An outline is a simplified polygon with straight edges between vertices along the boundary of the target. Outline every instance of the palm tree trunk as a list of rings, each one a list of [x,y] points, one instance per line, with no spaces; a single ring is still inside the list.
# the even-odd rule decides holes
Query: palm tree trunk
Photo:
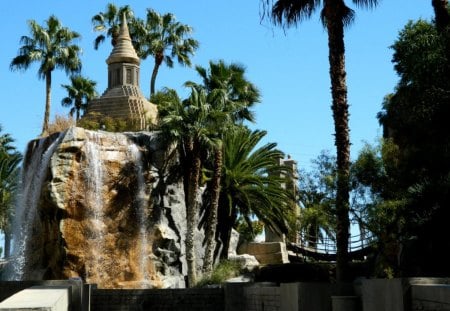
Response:
[[[327,23],[331,85],[332,97],[332,108],[335,127],[335,142],[337,153],[337,183],[336,206],[337,228],[336,236],[337,250],[336,278],[338,282],[346,281],[348,276],[348,250],[349,228],[349,179],[350,157],[350,145],[348,119],[347,89],[346,82],[345,59],[344,34],[344,26],[342,18],[339,14],[340,8],[336,6],[336,1],[324,7]]]
[[[210,274],[213,269],[214,257],[214,251],[216,246],[216,242],[215,238],[218,219],[218,213],[219,201],[221,186],[222,157],[222,150],[220,146],[216,151],[215,155],[214,164],[214,170],[213,177],[211,183],[212,195],[211,201],[211,205],[208,217],[206,231],[205,233],[206,237],[206,245],[205,256],[203,266],[203,272],[208,275]]]
[[[47,71],[46,76],[46,104],[45,109],[43,126],[42,131],[42,135],[46,135],[48,131],[49,119],[50,115],[51,97],[51,81],[52,83],[51,71]]]
[[[10,254],[11,246],[11,234],[8,229],[4,233],[4,258],[9,258]]]
[[[187,224],[186,241],[185,239],[186,249],[186,256],[188,272],[188,286],[191,287],[195,286],[197,279],[197,272],[195,250],[195,230],[197,226],[197,215],[198,213],[197,198],[201,165],[200,150],[197,144],[194,143],[191,150],[192,154],[192,161],[189,170],[189,177],[187,203],[186,210]]]
[[[164,56],[162,55],[164,54],[158,53],[157,54],[155,57],[155,64],[152,73],[150,84],[150,96],[152,96],[155,92],[155,83],[159,68],[162,63]]]
[[[231,235],[232,230],[237,218],[237,208],[234,206],[230,208],[230,203],[228,199],[221,197],[219,205],[221,207],[218,211],[218,224],[217,228],[219,237],[223,245],[220,255],[220,259],[228,259],[228,255]]]
[[[432,4],[435,14],[435,20],[437,29],[441,32],[445,30],[445,29],[450,23],[450,18],[449,13],[447,8],[448,6],[448,1],[446,0],[432,0]]]

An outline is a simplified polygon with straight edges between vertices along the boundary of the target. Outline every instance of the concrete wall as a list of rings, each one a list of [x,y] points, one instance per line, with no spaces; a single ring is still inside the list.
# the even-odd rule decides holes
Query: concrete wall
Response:
[[[331,297],[339,292],[343,295],[350,295],[354,292],[352,284],[348,283],[340,285],[322,282],[303,282],[299,283],[291,283],[281,284],[280,296],[281,300],[280,307],[280,311],[307,311],[311,310],[318,311],[331,311],[332,307],[332,302]]]
[[[352,284],[344,284],[338,287],[336,284],[315,282],[287,283],[278,285],[274,283],[230,283],[221,288],[185,289],[122,290],[94,289],[90,292],[91,301],[90,310],[87,302],[89,295],[83,290],[89,286],[81,284],[80,280],[28,282],[0,282],[0,301],[24,289],[37,285],[59,286],[69,284],[71,289],[71,298],[70,310],[76,311],[101,310],[115,311],[122,310],[183,311],[278,311],[332,311],[332,297],[338,293],[342,295],[356,295],[361,298],[362,306],[358,306],[357,310],[366,311],[403,311],[407,310],[438,311],[450,310],[450,279],[420,278],[403,279],[364,279]]]
[[[106,290],[98,289],[93,291],[91,297],[91,310],[96,311],[142,310],[163,311],[224,311],[224,298],[223,289],[219,288],[212,288],[210,289],[167,289],[135,290]]]
[[[279,311],[281,299],[280,298],[280,287],[276,286],[272,286],[249,286],[244,288],[244,303],[246,311]]]
[[[365,311],[402,311],[405,309],[404,296],[404,292],[406,292],[406,288],[401,279],[368,279],[362,281],[362,290],[361,288],[363,309]]]
[[[444,284],[426,284],[422,285],[412,285],[411,290],[412,306],[411,310],[423,310],[446,311],[450,310],[450,285]]]

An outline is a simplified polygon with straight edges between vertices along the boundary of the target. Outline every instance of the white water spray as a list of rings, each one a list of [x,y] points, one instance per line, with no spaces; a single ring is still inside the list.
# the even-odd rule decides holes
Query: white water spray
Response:
[[[6,274],[6,279],[13,280],[23,280],[26,272],[28,261],[27,255],[29,254],[29,243],[31,236],[33,227],[37,214],[37,206],[42,190],[42,186],[47,176],[48,166],[52,156],[56,148],[65,134],[61,132],[55,140],[54,137],[48,137],[33,141],[28,147],[31,150],[27,150],[25,154],[32,154],[30,160],[23,165],[21,183],[21,187],[17,201],[14,221],[13,244],[13,263]],[[45,148],[47,139],[54,139],[46,149]]]
[[[139,230],[138,244],[140,247],[139,265],[139,269],[143,279],[142,280],[144,283],[149,281],[148,260],[148,242],[149,244],[148,238],[147,227],[148,211],[146,207],[148,200],[146,193],[146,186],[144,176],[143,168],[143,164],[141,152],[135,144],[130,144],[128,149],[130,156],[133,161],[135,165],[135,171],[137,179],[137,190],[136,194],[137,204],[137,214]]]

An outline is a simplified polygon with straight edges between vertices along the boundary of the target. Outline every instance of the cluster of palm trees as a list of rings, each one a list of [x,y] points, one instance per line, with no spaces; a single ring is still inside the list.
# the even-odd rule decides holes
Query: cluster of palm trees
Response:
[[[205,229],[205,254],[202,271],[207,276],[212,270],[217,247],[217,241],[221,242],[223,258],[227,256],[231,230],[236,224],[238,215],[243,215],[250,225],[252,215],[256,215],[269,226],[286,231],[286,225],[282,220],[286,218],[288,201],[292,199],[283,187],[283,173],[287,174],[287,168],[279,164],[283,154],[275,148],[275,144],[268,144],[255,150],[256,146],[264,136],[265,132],[250,130],[243,125],[243,121],[255,121],[251,107],[259,101],[259,93],[256,87],[245,78],[245,69],[237,64],[227,64],[222,61],[209,63],[208,69],[197,65],[196,69],[204,83],[185,82],[190,91],[190,96],[182,101],[174,90],[168,89],[156,94],[153,101],[159,106],[159,127],[169,142],[177,142],[185,184],[185,197],[187,217],[186,253],[188,267],[188,276],[190,285],[194,285],[198,277],[194,245],[194,233],[198,223],[200,186],[206,183],[205,203],[207,201]]]
[[[46,81],[46,96],[42,135],[48,134],[51,103],[52,74],[55,69],[64,70],[71,78],[71,85],[63,85],[69,94],[61,102],[63,106],[71,107],[70,116],[75,116],[77,121],[86,110],[87,103],[97,95],[94,81],[81,75],[82,62],[80,56],[81,50],[75,41],[80,38],[79,33],[64,27],[57,17],[52,15],[45,22],[43,26],[31,19],[28,23],[30,31],[30,36],[22,36],[20,40],[21,46],[17,55],[12,61],[10,65],[11,70],[27,70],[32,63],[39,63],[38,77]],[[133,44],[140,58],[145,59],[152,55],[155,61],[150,83],[151,95],[155,93],[155,83],[159,68],[164,62],[169,68],[173,67],[175,58],[180,65],[192,66],[190,58],[198,47],[198,42],[190,37],[192,28],[177,21],[172,13],[162,15],[148,8],[145,21],[135,17],[132,9],[128,6],[118,7],[113,4],[108,4],[105,11],[93,16],[92,21],[95,31],[102,32],[94,41],[95,50],[107,37],[111,37],[112,46],[116,44],[120,24],[123,13],[127,16]]]

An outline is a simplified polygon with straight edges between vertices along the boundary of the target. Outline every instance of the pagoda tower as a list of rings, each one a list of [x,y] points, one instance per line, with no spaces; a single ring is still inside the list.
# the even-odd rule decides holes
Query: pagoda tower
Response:
[[[88,104],[87,110],[87,114],[96,113],[114,118],[126,119],[130,119],[135,121],[141,130],[148,129],[149,126],[156,123],[157,111],[157,107],[146,99],[143,95],[139,87],[140,71],[140,60],[132,44],[125,15],[123,15],[119,35],[115,46],[106,61],[108,68],[108,87],[101,97],[93,100]]]

